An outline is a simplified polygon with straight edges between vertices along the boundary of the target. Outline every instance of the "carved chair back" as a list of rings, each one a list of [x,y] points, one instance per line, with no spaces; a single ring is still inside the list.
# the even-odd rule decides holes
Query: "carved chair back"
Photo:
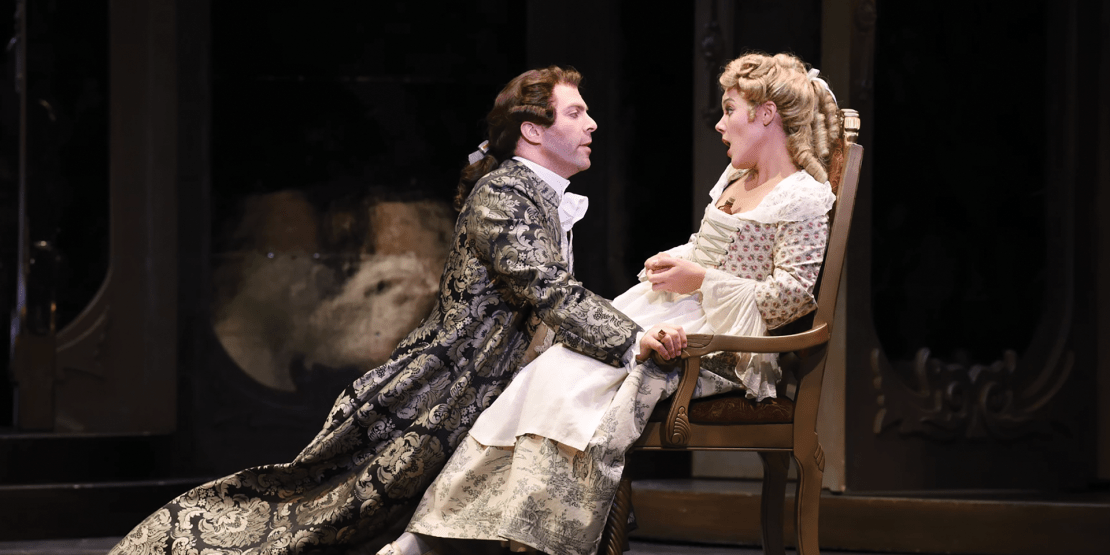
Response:
[[[730,450],[759,452],[765,468],[761,498],[761,523],[765,554],[783,555],[783,519],[786,477],[791,455],[799,469],[794,511],[798,555],[818,555],[817,521],[825,457],[818,440],[816,426],[829,342],[832,330],[864,148],[855,143],[861,121],[855,110],[843,110],[848,149],[833,215],[825,261],[817,293],[818,308],[808,331],[782,336],[750,337],[692,334],[680,359],[683,373],[678,390],[668,405],[658,407],[634,448],[644,450]],[[798,384],[793,401],[784,397],[753,404],[741,393],[691,400],[703,357],[714,352],[763,352],[792,353],[798,357],[793,367]],[[631,504],[631,482],[622,480],[599,552],[620,555],[628,543],[625,529]]]

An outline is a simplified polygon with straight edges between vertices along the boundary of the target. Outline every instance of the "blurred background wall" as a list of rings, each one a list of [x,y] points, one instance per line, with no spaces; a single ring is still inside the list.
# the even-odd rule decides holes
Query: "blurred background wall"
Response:
[[[631,285],[644,257],[686,240],[697,224],[710,186],[727,161],[712,125],[719,116],[715,76],[724,62],[747,50],[790,51],[823,70],[842,106],[862,111],[867,152],[844,296],[849,306],[826,408],[827,488],[847,492],[985,488],[1102,489],[1110,475],[1110,301],[1099,284],[1107,282],[1110,119],[1110,11],[1100,1],[1041,2],[707,1],[648,9],[634,1],[549,3],[484,0],[468,6],[392,2],[285,5],[248,1],[0,1],[0,14],[16,14],[24,32],[9,50],[0,75],[0,309],[13,342],[4,345],[9,379],[0,381],[0,477],[6,486],[41,486],[33,504],[89,506],[109,496],[127,507],[106,514],[97,534],[124,532],[146,512],[197,480],[253,465],[290,460],[313,436],[339,390],[381,361],[430,308],[454,223],[453,198],[458,172],[483,136],[482,118],[505,82],[526,69],[550,64],[573,65],[585,75],[582,92],[598,125],[592,169],[573,178],[570,190],[590,196],[590,213],[575,229],[578,278],[609,298]],[[758,474],[739,460],[692,462],[662,457],[635,470],[745,478]],[[57,484],[101,483],[86,497],[57,493]],[[58,533],[44,527],[3,529],[10,538]]]

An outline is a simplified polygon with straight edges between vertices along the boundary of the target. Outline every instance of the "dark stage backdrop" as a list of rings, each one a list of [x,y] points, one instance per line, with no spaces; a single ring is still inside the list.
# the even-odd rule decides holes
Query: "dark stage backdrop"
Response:
[[[877,26],[876,67],[875,169],[872,278],[875,324],[888,355],[910,359],[919,348],[929,347],[935,355],[965,363],[994,361],[1007,349],[1023,350],[1032,336],[1045,299],[1046,195],[1051,195],[1046,167],[1046,134],[1048,35],[1045,2],[1029,2],[975,3],[957,19],[939,5],[883,3],[882,22]],[[1017,31],[1023,40],[1006,42],[992,37]]]
[[[481,119],[502,84],[528,67],[552,63],[575,65],[585,73],[583,93],[598,124],[592,169],[572,180],[572,190],[592,196],[591,214],[576,227],[579,276],[593,290],[611,297],[628,286],[644,257],[685,240],[693,229],[691,107],[695,36],[692,7],[645,11],[638,2],[568,2],[558,6],[495,0],[436,10],[405,2],[347,3],[301,10],[256,1],[174,2],[177,36],[178,395],[175,473],[218,472],[251,464],[287,460],[314,434],[338,389],[385,357],[428,309],[454,218],[450,205],[459,169],[482,138]],[[877,22],[874,80],[850,85],[874,104],[874,118],[867,121],[871,219],[856,235],[869,243],[867,302],[858,302],[901,383],[913,383],[913,358],[926,346],[945,372],[1006,371],[1009,359],[1027,360],[1055,304],[1049,294],[1061,264],[1050,264],[1064,211],[1054,211],[1060,181],[1050,164],[1069,168],[1063,139],[1089,145],[1068,102],[1095,88],[1070,65],[1077,54],[1097,63],[1097,20],[1069,33],[1043,2],[974,4],[959,19],[928,3],[882,3]],[[109,2],[33,3],[28,69],[33,85],[29,166],[35,174],[31,224],[50,241],[58,267],[45,291],[57,301],[57,328],[64,328],[93,297],[106,272]],[[779,3],[735,3],[735,49],[792,50],[811,60],[820,59],[818,1],[800,0],[791,14]],[[14,299],[17,165],[11,59],[4,65],[0,143],[0,314],[10,314]],[[850,408],[860,423],[875,421],[871,366],[866,360],[849,367],[862,395]],[[5,381],[0,393],[0,427],[12,425],[12,385]],[[1070,93],[1054,86],[1064,70],[1076,88]],[[1089,371],[1069,381],[1079,389],[1093,381]],[[1096,2],[1078,2],[1089,13],[1100,13]],[[0,11],[13,12],[13,0],[0,0]],[[1016,28],[1024,40],[1001,40]],[[1091,272],[1076,271],[1078,288]]]
[[[55,326],[59,329],[72,321],[95,295],[108,269],[108,2],[92,0],[63,6],[31,1],[28,7],[28,43],[26,68],[30,99],[27,108],[27,201],[36,213],[25,221],[30,233],[44,245],[29,245],[38,263],[28,295],[37,301],[27,323],[39,334],[50,327],[49,302],[56,302]],[[0,66],[0,321],[0,328],[9,331],[16,303],[19,217],[19,99],[15,81],[16,69],[15,49],[8,49]],[[0,428],[12,425],[13,406],[12,383],[0,379]],[[7,18],[15,14],[15,0],[0,0],[0,14]],[[0,348],[0,363],[8,367],[10,344],[6,338]]]
[[[1102,225],[1095,211],[1106,182],[1097,170],[1105,143],[1096,114],[1106,114],[1105,3],[1080,0],[1057,5],[1039,1],[967,3],[955,18],[952,4],[876,2],[866,32],[874,32],[874,74],[853,82],[853,93],[862,110],[868,151],[848,263],[846,441],[848,488],[857,491],[892,490],[910,491],[971,488],[1082,489],[1095,480],[1099,372],[1097,346],[1097,236]]]
[[[176,2],[177,62],[177,280],[178,388],[177,427],[166,473],[192,476],[289,459],[316,433],[334,397],[349,381],[380,362],[429,309],[455,218],[451,205],[460,168],[483,137],[483,118],[504,83],[527,68],[546,64],[575,65],[586,75],[582,91],[600,128],[595,135],[594,169],[573,180],[571,190],[592,196],[592,207],[577,236],[578,277],[590,288],[610,298],[631,284],[643,258],[685,240],[695,224],[690,220],[691,157],[689,125],[683,109],[691,100],[693,9],[643,10],[637,2],[563,4],[559,9],[505,0],[430,7],[406,2],[344,3],[309,9],[254,1]],[[33,192],[28,214],[37,227],[34,236],[49,239],[58,270],[37,284],[57,301],[57,330],[68,326],[103,284],[108,262],[108,2],[74,4],[30,2],[31,158]],[[0,163],[0,283],[4,315],[14,304],[17,218],[18,102],[13,93],[14,57],[5,58]],[[12,426],[12,384],[5,380],[0,395],[0,428]],[[15,1],[1,0],[0,12],[14,13]]]
[[[156,437],[130,436],[140,456],[116,448],[118,438],[81,447],[84,466],[66,464],[85,435],[13,433],[13,383],[0,380],[0,447],[14,463],[4,469],[22,485],[31,470],[39,481],[106,481],[218,475],[250,465],[287,461],[316,433],[336,394],[354,378],[380,362],[428,310],[455,219],[450,205],[459,169],[482,138],[482,117],[505,82],[529,67],[553,63],[576,66],[586,74],[582,92],[598,122],[592,169],[573,179],[571,190],[591,196],[591,213],[575,227],[579,279],[609,297],[629,286],[644,257],[686,240],[695,223],[693,167],[692,84],[699,36],[692,4],[649,10],[633,0],[547,3],[483,0],[464,6],[403,2],[344,2],[298,9],[261,1],[91,0],[83,2],[29,2],[29,227],[38,240],[32,329],[47,327],[43,309],[56,301],[58,330],[73,322],[102,284],[107,268],[109,179],[122,167],[153,201],[116,215],[133,223],[168,205],[178,222],[144,229],[176,241],[176,256],[145,252],[161,266],[145,274],[178,282],[135,292],[175,308],[176,368],[136,366],[177,383],[176,432]],[[1096,0],[1068,0],[1059,11],[1045,1],[927,3],[858,1],[851,36],[869,41],[838,98],[864,113],[865,167],[849,259],[845,426],[848,488],[856,491],[1083,486],[1093,473],[1097,307],[1106,304],[1094,280],[1106,272],[1095,233],[1106,233],[1092,199],[1104,201],[1106,85],[1105,7]],[[820,1],[731,2],[734,57],[741,49],[793,50],[815,64],[822,56]],[[18,152],[14,58],[8,53],[0,77],[0,315],[9,316],[15,301]],[[110,135],[130,148],[109,150],[109,114],[143,132]],[[173,50],[140,57],[120,36]],[[116,303],[115,324],[146,322]],[[171,327],[123,338],[138,345]],[[153,147],[129,157],[141,134]],[[54,432],[80,430],[80,423],[62,422]],[[0,0],[0,13],[14,13],[14,0]],[[139,97],[154,101],[133,108],[124,101]],[[108,22],[123,23],[125,34],[109,32]]]
[[[455,219],[450,205],[462,165],[484,136],[484,116],[504,83],[527,68],[554,64],[575,66],[585,74],[582,92],[597,122],[592,169],[572,179],[571,190],[591,196],[591,212],[576,227],[577,276],[591,289],[610,298],[631,283],[644,257],[685,240],[694,225],[689,219],[690,161],[690,128],[681,108],[690,102],[692,7],[667,13],[646,12],[633,2],[551,8],[518,2],[489,0],[470,7],[429,10],[411,3],[350,3],[315,12],[239,1],[211,4],[210,201],[196,206],[210,236],[207,256],[209,290],[194,290],[195,306],[209,307],[183,331],[183,343],[194,346],[183,358],[180,425],[194,468],[217,472],[290,458],[316,433],[335,395],[349,381],[380,362],[429,309]],[[643,33],[664,27],[674,32]]]

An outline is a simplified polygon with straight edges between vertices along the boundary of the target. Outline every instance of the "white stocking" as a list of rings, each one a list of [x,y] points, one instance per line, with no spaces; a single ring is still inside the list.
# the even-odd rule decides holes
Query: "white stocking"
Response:
[[[421,537],[406,531],[398,539],[382,548],[377,555],[438,555],[431,545]]]

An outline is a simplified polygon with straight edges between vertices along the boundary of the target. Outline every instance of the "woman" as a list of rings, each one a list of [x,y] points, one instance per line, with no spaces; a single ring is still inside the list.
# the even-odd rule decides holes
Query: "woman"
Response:
[[[581,124],[587,137],[593,121],[582,117],[567,122],[556,108],[562,91],[572,89],[576,99],[580,74],[553,66],[520,74],[501,91],[488,117],[488,150],[477,154],[463,171],[458,194],[463,203],[435,307],[418,328],[402,341],[388,362],[362,376],[339,396],[323,429],[292,463],[249,468],[184,493],[139,524],[111,553],[128,554],[171,553],[269,554],[337,552],[378,534],[397,519],[406,516],[477,417],[504,388],[522,360],[541,321],[559,327],[563,340],[602,365],[631,362],[638,326],[572,278],[559,213],[560,196],[538,169],[511,158],[521,147],[523,129],[542,137],[545,128],[566,132]]]
[[[685,341],[684,332],[762,335],[815,309],[812,291],[820,269],[827,237],[827,214],[836,198],[828,182],[830,169],[837,181],[843,148],[839,110],[828,86],[794,56],[750,54],[729,63],[721,76],[723,116],[716,127],[727,147],[730,166],[715,186],[700,229],[687,244],[647,259],[641,282],[612,303],[643,326],[656,322],[642,342],[664,352],[676,353]],[[585,555],[594,553],[624,465],[625,454],[642,430],[654,405],[677,388],[677,371],[666,375],[650,362],[637,365],[627,376],[555,345],[526,367],[482,417],[425,495],[405,535],[380,553],[427,553],[437,537],[510,540],[547,553]],[[780,371],[773,355],[745,356],[728,376],[702,370],[697,396],[743,387],[754,400],[773,396]]]

